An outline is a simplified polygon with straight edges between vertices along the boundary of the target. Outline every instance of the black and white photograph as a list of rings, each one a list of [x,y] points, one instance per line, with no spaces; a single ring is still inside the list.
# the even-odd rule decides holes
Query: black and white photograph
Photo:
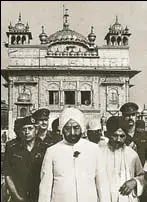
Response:
[[[1,202],[147,202],[147,197],[147,1],[1,1]]]

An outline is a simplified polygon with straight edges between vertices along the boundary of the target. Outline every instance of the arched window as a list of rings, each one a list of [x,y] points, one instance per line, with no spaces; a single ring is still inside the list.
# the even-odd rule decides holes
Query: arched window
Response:
[[[15,44],[15,36],[12,36],[11,39],[11,44]]]
[[[123,39],[123,45],[128,45],[128,39],[129,38],[125,37]]]
[[[21,40],[20,36],[17,36],[17,44],[20,44],[20,40]]]
[[[121,37],[118,37],[117,40],[118,45],[121,45]]]
[[[115,45],[115,41],[116,41],[115,37],[112,37],[111,39],[112,45]]]
[[[22,38],[22,44],[25,44],[26,40],[26,37],[24,35]]]
[[[116,89],[110,89],[108,96],[109,98],[109,103],[111,104],[115,104],[113,105],[118,104],[118,93]]]

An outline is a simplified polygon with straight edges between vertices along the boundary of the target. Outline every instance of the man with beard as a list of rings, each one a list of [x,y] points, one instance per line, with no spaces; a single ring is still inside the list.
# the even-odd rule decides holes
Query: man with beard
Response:
[[[127,146],[126,146],[125,142],[126,138],[126,134],[125,133],[128,127],[128,122],[122,117],[111,116],[107,121],[107,125],[106,123],[109,140],[107,144],[100,148],[103,159],[105,161],[106,173],[109,182],[110,190],[111,202],[137,202],[139,201],[138,197],[142,194],[143,190],[144,180],[144,174],[140,159],[139,158],[137,153],[131,148]]]
[[[126,144],[133,148],[138,154],[141,160],[143,166],[145,162],[145,152],[144,150],[147,145],[147,142],[145,133],[144,131],[144,135],[142,135],[142,131],[139,131],[139,127],[141,126],[136,126],[140,124],[137,119],[138,104],[131,102],[127,102],[129,103],[125,103],[120,109],[121,113],[122,111],[122,115],[128,122],[129,126],[127,130],[127,133]],[[141,124],[143,124],[143,121],[141,121]],[[145,128],[145,125],[144,126]],[[139,140],[141,141],[138,141]]]
[[[21,121],[19,119],[19,129],[22,133],[22,135],[21,140],[12,145],[8,147],[7,148],[5,155],[4,164],[4,172],[7,186],[10,192],[11,198],[11,202],[37,202],[38,198],[39,189],[40,177],[40,172],[43,159],[45,152],[47,148],[40,140],[39,138],[36,138],[36,135],[35,122],[30,115],[29,117],[22,118]]]
[[[40,108],[42,109],[39,109],[32,114],[32,116],[35,120],[36,124],[38,128],[37,135],[48,147],[52,146],[54,144],[52,136],[51,131],[48,130],[49,120],[49,116],[50,112],[49,110],[45,108]]]
[[[75,202],[110,202],[107,179],[105,175],[105,168],[102,163],[102,158],[99,154],[99,150],[96,144],[82,138],[82,133],[86,132],[85,131],[84,120],[84,114],[79,110],[73,107],[64,109],[59,118],[59,127],[61,132],[63,136],[63,140],[59,142],[55,145],[47,149],[43,162],[41,173],[41,180],[39,192],[39,202]]]

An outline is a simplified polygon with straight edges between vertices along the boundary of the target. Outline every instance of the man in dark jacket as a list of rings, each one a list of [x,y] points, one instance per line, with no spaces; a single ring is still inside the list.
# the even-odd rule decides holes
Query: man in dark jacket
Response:
[[[20,119],[22,120],[19,122],[19,126],[22,133],[22,137],[21,140],[10,145],[7,148],[5,155],[4,164],[4,171],[6,182],[7,185],[10,192],[11,198],[11,202],[37,202],[38,198],[39,189],[40,177],[40,173],[41,167],[45,152],[47,148],[45,144],[43,144],[41,140],[38,138],[36,138],[36,134],[35,123],[32,118],[31,116]]]
[[[143,166],[145,162],[145,147],[147,147],[147,135],[145,134],[146,132],[139,129],[141,125],[141,129],[143,125],[144,128],[145,126],[143,122],[144,121],[139,122],[139,120],[137,120],[137,116],[138,108],[139,108],[137,104],[132,102],[127,102],[129,103],[125,103],[120,109],[121,113],[122,111],[122,116],[128,121],[129,127],[127,131],[127,133],[126,144],[133,148],[135,150],[136,150],[139,156]]]

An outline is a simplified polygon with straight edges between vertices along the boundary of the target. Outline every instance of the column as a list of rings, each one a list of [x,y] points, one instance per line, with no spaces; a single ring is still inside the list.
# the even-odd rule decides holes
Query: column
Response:
[[[63,87],[63,83],[64,82],[60,81],[60,106],[63,106],[64,104],[64,94]]]
[[[13,80],[9,80],[8,85],[8,137],[9,139],[13,139],[14,137],[13,122]]]
[[[128,102],[129,98],[129,79],[126,79],[125,84],[125,101]]]

